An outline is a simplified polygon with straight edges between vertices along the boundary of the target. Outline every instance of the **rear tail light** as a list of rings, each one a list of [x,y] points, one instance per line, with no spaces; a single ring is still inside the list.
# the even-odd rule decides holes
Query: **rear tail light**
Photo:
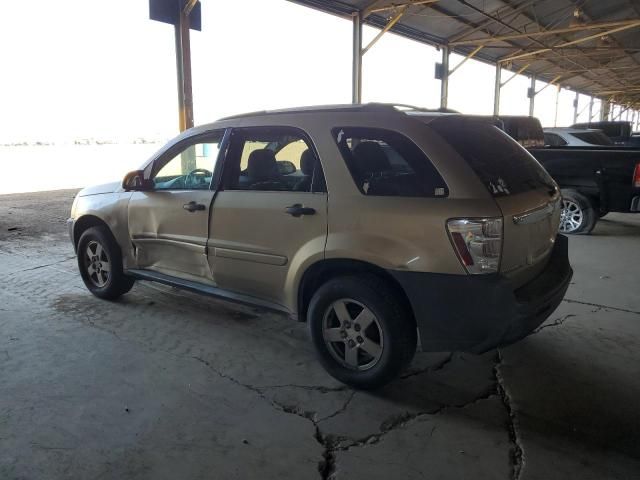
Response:
[[[633,184],[635,188],[640,188],[640,163],[637,163],[634,170],[633,180]]]
[[[502,248],[503,227],[502,218],[487,218],[485,219],[455,219],[447,221],[447,228],[458,257],[468,273],[475,274],[498,273]]]

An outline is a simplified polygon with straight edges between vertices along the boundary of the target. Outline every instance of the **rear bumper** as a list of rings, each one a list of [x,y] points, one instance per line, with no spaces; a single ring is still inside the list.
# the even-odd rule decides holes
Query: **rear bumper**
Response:
[[[563,299],[573,274],[568,258],[568,242],[566,236],[558,235],[552,253],[544,270],[535,278],[527,284],[514,291],[506,278],[498,275],[488,276],[435,274],[414,272],[390,271],[404,289],[411,304],[420,334],[421,346],[424,351],[467,351],[480,353],[495,347],[512,343],[528,335],[552,314]]]

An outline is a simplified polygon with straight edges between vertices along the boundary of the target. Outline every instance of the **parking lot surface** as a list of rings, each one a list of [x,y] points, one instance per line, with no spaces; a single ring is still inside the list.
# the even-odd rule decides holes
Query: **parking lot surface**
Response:
[[[640,296],[637,292],[640,262],[640,216],[610,214],[600,221],[592,235],[570,237],[570,253],[575,275],[564,302],[537,332],[517,344],[482,354],[448,353],[418,354],[412,366],[401,378],[378,392],[355,391],[332,380],[315,360],[305,327],[282,316],[232,304],[151,283],[139,283],[118,302],[95,299],[82,284],[64,225],[75,191],[0,195],[0,479],[230,479],[234,478],[351,479],[639,479],[640,473]]]

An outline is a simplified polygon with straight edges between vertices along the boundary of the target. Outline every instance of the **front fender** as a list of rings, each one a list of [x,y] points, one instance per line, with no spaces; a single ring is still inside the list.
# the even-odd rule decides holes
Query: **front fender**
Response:
[[[104,222],[110,230],[121,249],[125,268],[135,265],[135,259],[128,229],[128,203],[132,192],[117,192],[111,193],[76,197],[72,213],[72,221],[71,232],[74,245],[86,226],[96,224],[88,219],[94,218]]]

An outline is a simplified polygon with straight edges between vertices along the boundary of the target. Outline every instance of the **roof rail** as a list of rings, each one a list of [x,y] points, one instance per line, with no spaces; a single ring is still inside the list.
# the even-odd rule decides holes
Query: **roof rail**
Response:
[[[327,105],[309,106],[281,109],[269,110],[265,110],[253,112],[234,115],[221,118],[218,120],[226,120],[266,115],[272,115],[294,113],[332,112],[339,112],[360,111],[364,112],[387,111],[398,111],[393,104],[375,103],[355,104],[347,104]]]

